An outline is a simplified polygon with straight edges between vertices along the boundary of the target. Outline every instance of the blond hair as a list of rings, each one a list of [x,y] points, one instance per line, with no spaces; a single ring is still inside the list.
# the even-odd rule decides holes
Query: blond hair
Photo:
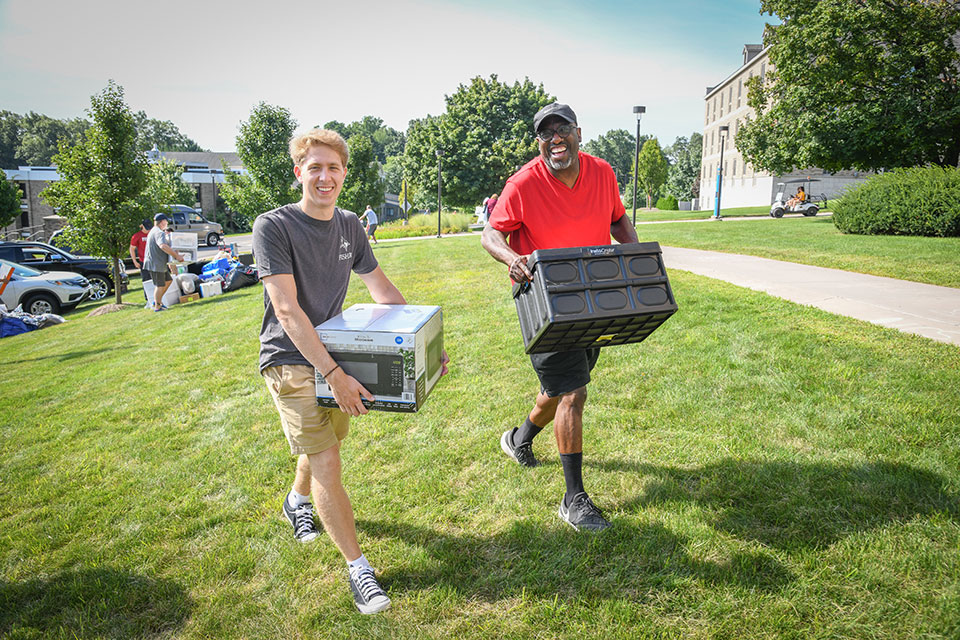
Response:
[[[300,165],[312,146],[323,145],[332,148],[340,157],[344,167],[348,167],[349,151],[347,143],[340,134],[334,131],[320,128],[315,128],[304,133],[294,136],[289,143],[289,154],[295,165]]]

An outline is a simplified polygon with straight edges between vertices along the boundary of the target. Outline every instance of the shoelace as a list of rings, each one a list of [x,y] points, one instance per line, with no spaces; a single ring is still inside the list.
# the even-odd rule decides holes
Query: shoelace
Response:
[[[297,536],[310,531],[313,529],[313,511],[311,505],[305,504],[297,508],[295,512],[295,516],[294,520],[295,524],[295,532]]]
[[[382,594],[382,590],[376,581],[373,570],[364,568],[358,571],[354,578],[357,588],[366,601],[370,600],[375,596]]]
[[[605,519],[600,510],[594,504],[588,496],[584,496],[575,500],[571,506],[572,507],[576,507],[586,516],[598,517],[604,519]]]

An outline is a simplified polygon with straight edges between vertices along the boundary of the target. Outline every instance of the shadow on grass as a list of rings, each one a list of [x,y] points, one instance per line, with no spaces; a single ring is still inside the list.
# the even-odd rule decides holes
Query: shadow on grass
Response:
[[[480,598],[492,603],[507,597],[618,599],[640,600],[657,597],[655,592],[679,588],[693,580],[716,584],[738,585],[764,591],[778,591],[795,578],[773,555],[762,553],[739,553],[715,562],[696,559],[687,552],[685,539],[658,525],[631,528],[620,523],[599,534],[583,534],[566,527],[558,519],[555,527],[546,527],[539,523],[517,522],[506,531],[495,536],[477,535],[447,535],[432,529],[399,523],[360,520],[357,527],[367,535],[381,539],[396,539],[397,544],[420,548],[403,567],[383,571],[385,585],[402,591],[443,588],[454,590],[468,598]]]
[[[0,580],[0,636],[92,638],[111,637],[141,637],[159,634],[170,634],[183,626],[193,607],[193,602],[181,585],[170,580],[159,580],[117,569],[85,569],[65,571],[48,577],[13,583]]]
[[[587,465],[607,471],[618,471],[653,476],[644,494],[617,506],[628,512],[642,506],[684,502],[696,503],[712,514],[709,521],[714,528],[742,539],[757,541],[769,546],[786,550],[826,547],[851,534],[938,513],[960,521],[960,498],[949,490],[943,477],[928,471],[897,463],[880,462],[851,465],[819,463],[767,462],[726,459],[699,468],[683,469],[614,461],[584,461]]]
[[[75,351],[53,354],[34,358],[30,358],[12,361],[13,360],[0,361],[0,367],[33,362],[38,362],[46,360],[56,360],[59,362],[65,362],[79,358],[98,355],[109,351],[128,350],[133,347],[113,347],[109,348],[101,348],[93,350]]]

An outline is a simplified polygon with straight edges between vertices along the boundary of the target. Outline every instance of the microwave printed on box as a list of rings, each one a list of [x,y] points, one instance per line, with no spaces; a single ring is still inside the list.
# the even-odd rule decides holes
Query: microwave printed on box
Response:
[[[443,338],[442,333],[442,310],[437,306],[358,304],[314,328],[330,355],[346,373],[357,379],[375,398],[374,402],[362,401],[369,409],[399,412],[417,412],[439,379],[442,369]],[[320,406],[337,407],[332,392],[320,372],[316,371],[316,393]]]
[[[639,342],[645,339],[678,309],[663,263],[660,245],[655,242],[537,250],[531,253],[527,264],[533,275],[533,282],[514,285],[513,292],[526,352],[530,354],[611,346]]]

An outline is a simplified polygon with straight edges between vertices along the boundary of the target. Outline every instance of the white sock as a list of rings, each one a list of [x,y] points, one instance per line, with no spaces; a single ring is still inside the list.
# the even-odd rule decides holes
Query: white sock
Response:
[[[365,556],[362,553],[360,557],[352,561],[347,562],[349,571],[353,574],[357,571],[362,568],[367,568],[373,570]]]
[[[291,508],[295,508],[301,505],[310,501],[310,495],[302,495],[291,489],[287,497],[288,504]]]

